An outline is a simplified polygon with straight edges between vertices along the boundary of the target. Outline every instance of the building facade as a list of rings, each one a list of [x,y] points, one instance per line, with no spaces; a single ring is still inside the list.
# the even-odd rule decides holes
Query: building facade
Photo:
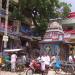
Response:
[[[36,37],[35,39],[33,35],[31,27],[33,24],[32,23],[32,19],[30,18],[25,19],[28,20],[23,23],[17,20],[11,20],[11,18],[9,18],[7,30],[8,30],[8,37],[9,37],[7,45],[7,49],[22,48],[23,48],[24,51],[30,53],[28,54],[32,54],[30,52],[34,53],[32,51],[28,51],[38,47],[37,43],[35,48],[34,46],[36,44],[34,43],[38,42],[36,39]],[[4,33],[5,29],[5,14],[6,0],[0,0],[0,51],[3,51],[3,39],[2,41]],[[10,5],[9,7],[9,13],[13,12],[10,10]],[[13,4],[15,1],[17,0],[13,0]],[[33,41],[33,37],[34,39]],[[17,1],[18,3],[18,0]]]
[[[67,36],[69,35],[69,38],[68,39],[65,39],[67,45],[68,44],[69,45],[69,54],[72,54],[75,55],[75,12],[71,12],[71,13],[70,12],[68,18],[64,20],[62,20],[62,26],[65,33],[67,33],[67,34],[65,34]],[[67,35],[67,34],[69,34]],[[71,50],[72,49],[72,50]]]

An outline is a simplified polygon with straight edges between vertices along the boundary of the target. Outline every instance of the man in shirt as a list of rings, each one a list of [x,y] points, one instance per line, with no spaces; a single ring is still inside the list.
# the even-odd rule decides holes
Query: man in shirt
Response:
[[[45,65],[48,66],[50,65],[50,58],[48,54],[46,54],[45,57]]]
[[[17,56],[14,52],[11,56],[11,71],[15,71],[16,66],[16,62]]]
[[[25,67],[26,64],[26,57],[23,53],[22,60],[22,62]]]
[[[73,56],[71,55],[69,55],[69,62],[72,63],[73,63]]]
[[[74,64],[75,62],[75,54],[74,56]]]
[[[41,70],[44,71],[45,71],[45,58],[46,58],[44,54],[41,56]]]
[[[4,57],[5,65],[6,63],[5,68],[7,68],[7,70],[10,70],[10,57],[11,56],[7,55]]]
[[[50,63],[50,58],[48,54],[46,52],[41,58],[41,66],[43,70],[45,70],[49,67]]]

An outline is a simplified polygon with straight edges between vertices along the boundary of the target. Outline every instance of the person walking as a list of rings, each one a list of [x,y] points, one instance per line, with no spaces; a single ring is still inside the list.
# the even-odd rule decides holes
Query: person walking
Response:
[[[16,53],[13,53],[11,56],[11,71],[14,72],[15,72],[16,68],[16,61],[17,57]]]
[[[69,58],[69,62],[71,63],[75,62],[73,60],[73,56],[74,55],[70,54],[68,60]]]
[[[45,71],[45,55],[44,53],[41,57],[41,70],[44,71]]]
[[[22,66],[23,64],[22,68],[25,69],[26,65],[26,55],[24,53],[22,56]]]
[[[56,62],[56,56],[54,55],[52,55],[51,60],[50,66],[54,66],[54,65]]]
[[[45,55],[45,67],[48,68],[50,64],[50,57],[47,52]]]
[[[4,56],[5,68],[5,70],[8,70],[6,71],[10,70],[10,55],[5,55],[7,56]]]

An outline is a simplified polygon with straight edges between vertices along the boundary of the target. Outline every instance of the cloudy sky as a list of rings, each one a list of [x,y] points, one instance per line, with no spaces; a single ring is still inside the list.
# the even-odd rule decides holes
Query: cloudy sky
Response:
[[[70,3],[72,5],[71,10],[73,12],[75,12],[75,0],[60,0],[66,2],[66,3]]]

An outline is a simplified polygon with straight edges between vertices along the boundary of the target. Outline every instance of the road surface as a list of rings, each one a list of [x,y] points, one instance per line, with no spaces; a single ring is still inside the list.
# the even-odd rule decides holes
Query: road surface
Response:
[[[0,71],[0,75],[26,75],[26,73],[20,72],[22,73],[18,72],[12,72]],[[73,75],[71,74],[55,74],[58,75]],[[36,75],[42,75],[40,74],[33,74]],[[30,73],[30,75],[31,75],[31,74]]]

